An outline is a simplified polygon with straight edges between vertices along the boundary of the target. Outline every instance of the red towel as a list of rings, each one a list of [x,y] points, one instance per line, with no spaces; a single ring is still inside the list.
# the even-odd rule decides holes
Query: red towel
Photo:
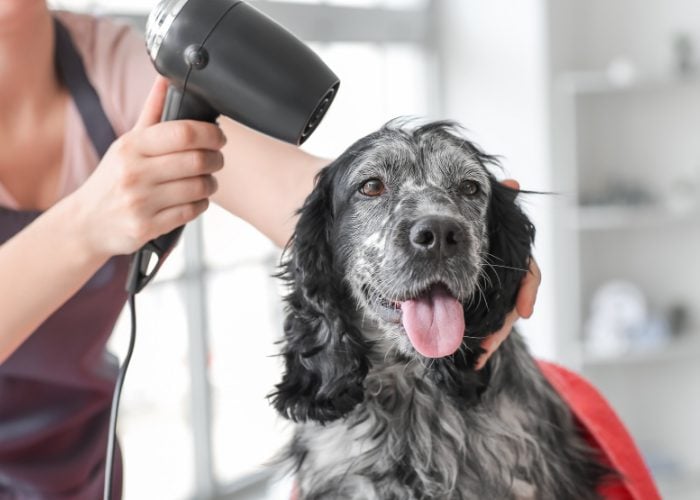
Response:
[[[590,444],[599,450],[612,467],[621,474],[622,479],[604,486],[600,491],[604,498],[612,500],[655,500],[661,498],[649,471],[632,438],[619,418],[600,393],[588,382],[580,376],[560,366],[548,362],[538,361],[540,369],[550,383],[567,403],[583,429]]]

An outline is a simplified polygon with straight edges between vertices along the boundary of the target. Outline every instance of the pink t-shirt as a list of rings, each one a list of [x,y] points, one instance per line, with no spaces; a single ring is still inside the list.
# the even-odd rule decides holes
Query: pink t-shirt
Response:
[[[131,129],[136,122],[156,74],[155,70],[147,54],[143,36],[131,27],[108,19],[73,13],[57,11],[55,15],[69,31],[85,66],[88,77],[96,90],[109,120],[118,136]],[[59,198],[65,197],[85,181],[98,164],[97,155],[87,134],[75,103],[70,101],[66,114],[62,167],[58,190]],[[14,209],[19,208],[18,203],[0,182],[0,205]]]

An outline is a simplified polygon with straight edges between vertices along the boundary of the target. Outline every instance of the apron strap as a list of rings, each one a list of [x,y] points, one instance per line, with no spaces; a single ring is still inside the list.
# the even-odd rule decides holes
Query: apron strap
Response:
[[[102,106],[99,96],[88,78],[84,65],[67,29],[54,17],[55,35],[55,58],[59,76],[68,89],[75,103],[80,114],[87,133],[99,158],[103,157],[109,147],[116,139],[116,134]]]

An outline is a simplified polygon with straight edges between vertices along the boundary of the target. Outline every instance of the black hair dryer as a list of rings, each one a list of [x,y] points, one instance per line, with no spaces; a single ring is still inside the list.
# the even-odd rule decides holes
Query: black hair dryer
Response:
[[[246,3],[234,0],[162,0],[150,14],[146,28],[146,45],[157,71],[171,81],[161,120],[190,119],[215,122],[220,113],[258,131],[296,145],[302,144],[316,128],[333,100],[339,85],[339,79],[312,50],[276,22]],[[134,294],[140,291],[154,276],[180,236],[184,226],[150,241],[133,256],[126,287],[128,292]]]

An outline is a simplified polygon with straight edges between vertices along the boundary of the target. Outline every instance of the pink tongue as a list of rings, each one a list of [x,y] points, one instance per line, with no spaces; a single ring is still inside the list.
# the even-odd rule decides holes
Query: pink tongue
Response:
[[[401,302],[402,318],[403,325],[414,348],[424,356],[432,358],[444,357],[454,353],[460,346],[463,338],[465,327],[464,315],[462,305],[458,300],[453,297],[442,287],[437,287],[424,297]]]

